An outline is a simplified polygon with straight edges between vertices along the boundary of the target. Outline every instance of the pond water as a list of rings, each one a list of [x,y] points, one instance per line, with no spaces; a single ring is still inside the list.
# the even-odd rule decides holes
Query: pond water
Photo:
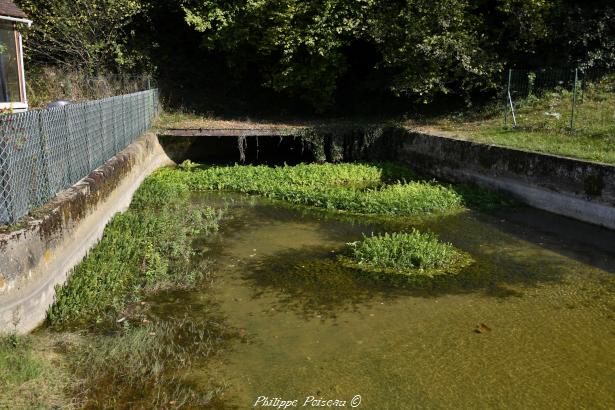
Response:
[[[615,233],[525,208],[510,209],[493,214],[467,213],[416,222],[410,220],[378,221],[363,217],[336,217],[323,211],[312,211],[245,196],[210,193],[193,198],[209,205],[228,204],[228,216],[215,240],[196,242],[204,257],[214,259],[212,285],[202,292],[176,293],[161,297],[155,314],[186,312],[196,319],[210,311],[212,305],[241,336],[228,350],[189,373],[189,380],[204,389],[214,381],[227,386],[222,405],[229,408],[252,408],[260,396],[298,401],[297,407],[303,406],[307,397],[345,401],[348,409],[354,396],[361,396],[360,409],[449,408],[615,408]],[[396,287],[375,283],[340,266],[334,259],[345,243],[361,239],[362,233],[405,230],[413,227],[435,231],[441,238],[470,253],[476,261],[455,279],[416,287]]]

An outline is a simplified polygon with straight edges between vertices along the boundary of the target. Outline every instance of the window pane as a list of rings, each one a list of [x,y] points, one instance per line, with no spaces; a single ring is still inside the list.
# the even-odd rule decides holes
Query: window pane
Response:
[[[0,102],[20,102],[19,66],[18,64],[14,29],[11,24],[2,23],[0,26]]]

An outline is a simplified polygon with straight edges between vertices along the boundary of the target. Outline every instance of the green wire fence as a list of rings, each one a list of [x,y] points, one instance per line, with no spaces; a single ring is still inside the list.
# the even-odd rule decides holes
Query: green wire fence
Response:
[[[11,224],[51,199],[60,191],[76,183],[138,138],[150,128],[159,111],[158,89],[149,90],[58,107],[13,114],[0,115],[0,224]]]
[[[604,70],[587,70],[579,68],[565,69],[550,69],[527,70],[513,69],[507,70],[504,97],[504,126],[515,127],[530,131],[535,130],[561,132],[592,132],[601,133],[615,131],[615,73]]]

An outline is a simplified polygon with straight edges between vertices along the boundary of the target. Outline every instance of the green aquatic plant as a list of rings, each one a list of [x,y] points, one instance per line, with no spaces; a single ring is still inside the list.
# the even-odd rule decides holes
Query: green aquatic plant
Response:
[[[63,408],[75,408],[73,399],[67,397],[67,388],[73,385],[74,377],[65,371],[64,362],[50,347],[50,340],[40,332],[36,332],[36,334],[23,336],[10,334],[0,336],[0,409],[40,409]]]
[[[179,170],[167,169],[158,171],[153,177],[163,181],[184,186],[194,191],[215,190],[231,191],[263,196],[273,199],[283,200],[296,204],[362,214],[406,216],[416,216],[424,214],[454,212],[463,209],[464,204],[463,197],[451,187],[437,182],[419,179],[407,168],[392,164],[343,163],[345,164],[303,164],[295,166],[283,166],[277,167],[241,165],[229,166],[182,166]]]
[[[236,335],[210,318],[206,320],[197,320],[185,318],[172,318],[174,319],[154,323],[127,325],[113,334],[99,335],[87,339],[88,343],[82,343],[69,349],[72,370],[81,381],[79,390],[88,392],[83,399],[82,408],[116,408],[130,402],[133,406],[141,408],[169,408],[180,408],[188,404],[195,406],[207,406],[221,394],[225,387],[212,385],[200,390],[195,389],[186,378],[185,370],[196,363],[200,363],[220,351],[227,342]]]
[[[387,233],[380,235],[364,236],[363,240],[347,244],[350,255],[351,263],[364,270],[372,270],[380,272],[411,276],[421,275],[426,276],[432,276],[440,274],[457,274],[460,268],[468,264],[470,258],[451,244],[442,242],[431,232],[422,233],[414,229],[408,233]]]
[[[101,323],[113,319],[129,304],[149,293],[164,289],[187,288],[196,284],[203,274],[203,270],[191,264],[191,258],[194,252],[192,245],[193,237],[198,234],[206,234],[217,230],[221,212],[210,207],[198,207],[188,203],[188,189],[180,184],[166,184],[162,181],[148,178],[137,192],[129,210],[123,214],[119,214],[109,223],[100,242],[74,270],[66,284],[56,289],[56,300],[48,313],[48,323],[55,328],[85,324]]]

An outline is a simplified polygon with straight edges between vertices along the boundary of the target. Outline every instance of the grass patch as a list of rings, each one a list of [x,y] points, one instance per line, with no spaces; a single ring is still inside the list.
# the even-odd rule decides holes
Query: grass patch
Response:
[[[392,164],[369,164],[353,163],[331,164],[306,164],[275,167],[246,165],[224,166],[201,166],[186,162],[178,170],[164,169],[157,172],[155,178],[171,183],[186,185],[193,191],[216,190],[231,191],[263,196],[296,204],[360,214],[367,214],[397,216],[418,216],[435,213],[459,212],[465,205],[463,195],[450,186],[431,181],[421,179],[406,168]]]
[[[200,283],[207,269],[206,262],[196,262],[192,245],[195,238],[217,231],[222,211],[191,203],[188,185],[148,178],[136,192],[130,207],[125,213],[117,215],[108,225],[100,242],[74,271],[65,285],[56,289],[56,301],[48,313],[49,331],[43,332],[58,339],[52,349],[59,351],[71,375],[71,382],[62,387],[79,407],[94,408],[136,407],[143,408],[179,408],[187,405],[201,407],[215,403],[224,387],[212,381],[198,392],[187,378],[194,362],[206,359],[221,349],[224,342],[235,336],[211,315],[198,322],[175,316],[162,320],[150,317],[150,303],[142,300],[162,291],[174,291],[191,288]],[[30,408],[34,400],[24,401]],[[77,329],[79,333],[71,333],[69,329]]]
[[[582,97],[579,94],[575,115],[574,130],[569,129],[572,110],[572,97],[570,91],[555,89],[538,96],[531,96],[518,104],[517,111],[518,127],[504,127],[502,106],[493,107],[481,115],[475,113],[439,119],[430,122],[429,128],[436,128],[468,140],[594,161],[615,164],[615,76],[610,76],[597,83],[589,84]]]
[[[313,130],[324,130],[355,129],[363,127],[391,125],[398,125],[399,121],[394,117],[369,117],[363,116],[359,117],[315,118],[304,117],[300,118],[290,118],[286,117],[274,118],[259,118],[244,116],[229,118],[217,116],[212,113],[198,113],[180,109],[169,111],[163,111],[154,125],[160,129],[262,129],[297,132]]]
[[[373,236],[366,236],[361,240],[347,245],[352,261],[363,270],[372,270],[378,272],[409,276],[432,276],[440,274],[457,274],[460,267],[466,265],[469,259],[466,255],[459,251],[451,244],[441,242],[436,235],[430,232],[422,233],[414,229],[409,233],[396,233]]]
[[[0,409],[18,409],[73,408],[75,402],[66,396],[66,388],[71,384],[71,380],[64,364],[50,349],[50,339],[38,335],[20,336],[12,334],[0,337]]]
[[[29,340],[13,334],[0,338],[0,387],[4,388],[11,386],[19,385],[36,378],[42,373],[42,366],[33,357],[30,346]]]
[[[217,230],[221,213],[211,208],[197,208],[188,204],[187,197],[189,193],[186,186],[179,184],[171,185],[155,179],[147,179],[138,191],[128,211],[115,217],[106,228],[102,240],[76,268],[65,285],[56,289],[56,301],[48,313],[48,323],[55,329],[112,322],[127,305],[142,298],[147,294],[166,289],[191,287],[203,276],[203,269],[191,265],[191,258],[194,252],[191,245],[194,236]]]
[[[208,380],[196,389],[190,379],[190,369],[199,368],[201,363],[225,348],[229,340],[239,337],[236,331],[225,327],[222,320],[216,314],[209,314],[207,319],[197,321],[180,317],[172,317],[163,321],[144,323],[140,317],[132,316],[114,331],[101,333],[93,332],[57,332],[42,330],[28,336],[9,335],[0,338],[0,409],[103,408],[181,408],[188,406],[199,408],[217,404],[226,385],[216,380]]]

